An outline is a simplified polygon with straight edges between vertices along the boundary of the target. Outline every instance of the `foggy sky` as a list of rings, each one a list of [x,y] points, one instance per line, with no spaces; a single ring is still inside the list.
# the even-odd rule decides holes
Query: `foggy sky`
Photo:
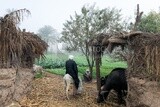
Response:
[[[115,7],[116,9],[120,9],[122,10],[121,12],[123,17],[130,17],[134,18],[134,16],[136,9],[136,5],[139,4],[140,4],[140,11],[143,11],[144,13],[145,14],[152,10],[159,12],[160,2],[159,0],[0,0],[0,16],[5,16],[3,15],[7,14],[7,9],[21,9],[25,8],[29,10],[31,12],[31,16],[25,18],[23,22],[22,21],[20,27],[21,29],[26,28],[26,31],[35,32],[37,32],[39,28],[43,27],[45,25],[50,25],[59,32],[61,32],[63,27],[63,23],[67,20],[69,20],[69,16],[71,15],[73,16],[75,12],[75,11],[79,13],[83,5],[88,4],[92,5],[96,2],[96,6],[100,8]]]

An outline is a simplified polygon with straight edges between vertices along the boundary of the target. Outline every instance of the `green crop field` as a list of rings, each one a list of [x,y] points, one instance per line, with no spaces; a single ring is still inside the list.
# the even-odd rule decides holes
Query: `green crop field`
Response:
[[[36,61],[36,64],[40,65],[48,72],[60,75],[64,75],[65,73],[65,62],[68,58],[68,55],[61,54],[55,55],[57,54],[46,54],[45,57],[47,58],[43,59],[42,59],[38,61]],[[110,57],[106,55],[105,54],[102,58],[102,64],[100,68],[101,74],[101,76],[107,75],[111,70],[117,67],[122,67],[126,68],[127,67],[127,63],[124,61],[116,61]],[[88,65],[84,55],[80,54],[74,54],[74,59],[76,62],[78,66],[79,75],[82,76],[86,69],[88,69]],[[93,71],[93,75],[94,79],[96,76],[96,72],[95,67],[94,65]]]

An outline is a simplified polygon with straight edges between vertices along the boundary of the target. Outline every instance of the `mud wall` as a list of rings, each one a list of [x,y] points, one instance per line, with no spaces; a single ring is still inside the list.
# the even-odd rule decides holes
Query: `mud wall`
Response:
[[[31,89],[31,83],[34,77],[34,75],[31,69],[13,69],[9,68],[11,69],[0,69],[0,107],[5,107],[3,106],[7,105],[13,101],[18,101],[26,95]]]

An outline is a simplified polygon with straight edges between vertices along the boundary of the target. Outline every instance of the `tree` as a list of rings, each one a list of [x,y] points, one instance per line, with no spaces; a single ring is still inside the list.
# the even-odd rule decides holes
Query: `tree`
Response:
[[[155,33],[160,32],[160,13],[154,12],[156,11],[152,11],[150,12],[146,15],[143,16],[139,25],[138,26],[138,30],[145,32],[150,32]]]
[[[49,45],[48,50],[46,51],[51,52],[57,53],[58,49],[57,46],[58,48],[58,43],[57,43],[59,38],[59,34],[53,27],[49,25],[45,25],[45,26],[41,28],[38,30],[38,34],[41,38],[43,40]]]
[[[59,34],[58,33],[53,27],[49,25],[46,25],[38,30],[38,34],[45,42],[49,44],[52,43],[52,44],[56,42]]]
[[[77,14],[76,11],[74,16],[70,16],[70,20],[68,20],[63,24],[64,26],[62,33],[62,35],[61,40],[67,44],[68,44],[67,49],[69,51],[81,51],[86,57],[89,67],[89,68],[91,72],[91,76],[93,70],[94,60],[93,56],[90,51],[88,44],[89,40],[95,36],[99,33],[112,33],[118,31],[119,31],[123,28],[122,27],[120,24],[121,19],[120,10],[118,10],[114,8],[110,9],[111,8],[100,9],[95,7],[95,5],[91,5],[93,6],[83,6],[81,10],[81,14]]]

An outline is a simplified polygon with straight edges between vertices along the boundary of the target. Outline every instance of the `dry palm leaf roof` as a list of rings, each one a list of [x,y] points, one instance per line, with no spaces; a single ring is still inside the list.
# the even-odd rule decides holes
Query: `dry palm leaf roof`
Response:
[[[32,33],[26,32],[22,32],[17,26],[18,23],[22,20],[23,20],[23,16],[26,12],[26,14],[30,14],[30,12],[26,9],[19,9],[21,10],[17,10],[5,15],[5,16],[0,18],[0,55],[0,66],[1,68],[5,67],[19,66],[22,61],[21,57],[26,55],[29,56],[33,56],[31,60],[34,61],[34,58],[38,58],[41,56],[43,56],[43,52],[47,49],[48,45],[43,41],[36,35]],[[25,50],[29,50],[30,53],[26,53],[29,52]]]
[[[31,51],[37,56],[34,56],[38,58],[39,56],[43,56],[44,51],[46,51],[48,46],[48,45],[45,41],[41,40],[41,38],[35,34],[33,33],[27,32],[23,32],[24,40],[26,41],[26,45],[27,45],[31,48],[29,49],[33,49]]]
[[[108,52],[112,52],[113,49],[118,46],[121,46],[122,48],[123,49],[125,45],[132,45],[136,46],[149,45],[155,45],[159,46],[160,44],[160,36],[159,36],[160,34],[146,33],[139,31],[134,31],[136,32],[125,33],[121,33],[121,32],[114,35],[115,36],[111,36],[108,34],[100,34],[96,36],[97,37],[91,39],[89,43],[90,46],[101,46],[106,48],[110,51]]]

